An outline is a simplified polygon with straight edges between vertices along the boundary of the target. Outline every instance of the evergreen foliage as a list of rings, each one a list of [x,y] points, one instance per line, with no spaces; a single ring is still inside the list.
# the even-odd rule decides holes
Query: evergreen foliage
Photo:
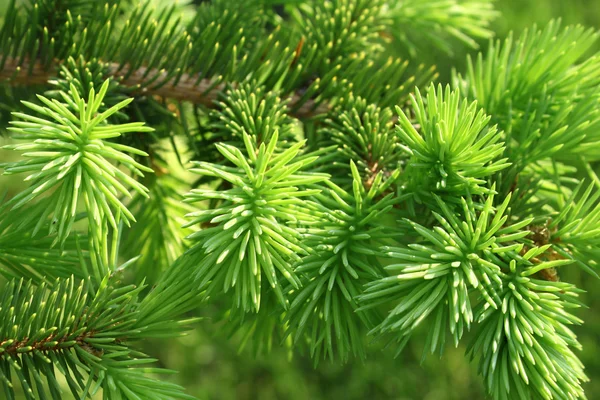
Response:
[[[199,319],[215,308],[224,332],[258,355],[282,344],[293,354],[306,351],[316,366],[323,358],[340,363],[368,357],[381,341],[399,354],[424,325],[428,329],[423,354],[443,353],[449,336],[453,346],[468,340],[468,358],[477,361],[489,397],[495,399],[585,399],[582,384],[588,380],[576,351],[582,349],[572,326],[584,323],[577,315],[581,290],[560,278],[561,270],[572,269],[597,277],[600,252],[600,180],[593,169],[600,156],[600,54],[592,53],[599,36],[594,30],[553,21],[502,41],[493,41],[490,23],[498,14],[489,0],[217,0],[166,5],[153,1],[11,0],[2,17],[0,32],[0,133],[18,159],[0,163],[4,175],[20,175],[28,186],[18,193],[2,194],[0,210],[0,386],[6,399],[62,399],[64,390],[56,375],[62,375],[75,399],[99,395],[106,399],[188,399],[185,389],[155,376],[173,372],[156,366],[157,360],[141,351],[140,342],[169,340],[197,327]],[[466,70],[453,72],[450,85],[433,82],[439,77],[422,52],[451,56],[461,47],[478,48],[481,39],[491,39],[486,51],[467,59]]]

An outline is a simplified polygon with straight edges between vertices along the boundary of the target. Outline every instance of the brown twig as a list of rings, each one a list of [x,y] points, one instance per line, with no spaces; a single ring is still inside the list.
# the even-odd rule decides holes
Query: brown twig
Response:
[[[77,345],[85,349],[99,351],[85,341],[87,339],[93,337],[94,331],[90,331],[79,334],[74,338],[70,338],[68,334],[61,338],[57,339],[54,332],[46,337],[31,343],[29,342],[29,338],[25,338],[12,343],[4,349],[4,352],[0,353],[0,358],[4,355],[15,356],[19,354],[25,354],[37,351],[47,352],[48,351],[57,351],[73,347]],[[0,347],[8,342],[5,340],[0,343]],[[53,342],[57,342],[51,346],[46,346],[47,343],[51,343]],[[70,345],[64,345],[67,341],[72,342]]]
[[[177,77],[169,78],[169,74],[165,71],[140,67],[133,71],[129,70],[127,65],[121,66],[115,63],[110,63],[107,68],[108,74],[124,86],[131,88],[134,94],[149,96],[158,96],[172,100],[189,102],[202,105],[209,108],[213,108],[218,97],[227,87],[226,83],[217,83],[214,79],[206,78],[198,80],[196,76],[184,73]],[[7,80],[11,84],[17,86],[44,85],[57,76],[62,62],[57,59],[48,69],[37,60],[33,61],[25,60],[21,63],[16,59],[7,56],[0,71],[0,80]],[[313,100],[304,101],[301,105],[302,95],[294,93],[287,98],[287,104],[292,114],[298,118],[308,118],[326,112],[330,107],[323,103],[318,104]],[[233,81],[230,86],[236,86]]]
[[[35,61],[32,66],[26,61],[20,63],[15,59],[11,57],[5,57],[3,65],[0,71],[0,80],[7,80],[14,85],[40,85],[47,84],[48,80],[55,76],[56,76],[57,69],[51,70],[46,69],[39,61]]]

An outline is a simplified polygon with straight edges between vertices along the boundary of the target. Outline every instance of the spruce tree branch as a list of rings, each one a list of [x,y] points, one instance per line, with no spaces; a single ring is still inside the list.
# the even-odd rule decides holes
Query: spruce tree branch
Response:
[[[157,361],[130,347],[128,341],[145,338],[151,327],[135,326],[139,295],[145,286],[122,286],[109,275],[105,277],[97,290],[89,291],[89,283],[83,282],[76,284],[75,278],[57,279],[55,283],[35,285],[22,279],[9,281],[0,294],[0,388],[9,400],[16,399],[13,382],[19,382],[28,399],[61,399],[61,387],[54,377],[58,371],[69,383],[69,389],[75,398],[90,398],[100,386],[104,393],[103,398],[150,399],[193,399],[179,386],[149,377],[148,372],[170,372],[162,369],[142,367]],[[179,329],[184,325],[172,321],[161,333]],[[34,386],[39,396],[34,398],[33,390]],[[97,388],[90,391],[92,382]],[[157,392],[161,397],[148,395]],[[46,379],[47,387],[40,383]]]
[[[4,356],[17,356],[17,355],[34,353],[38,351],[51,352],[61,351],[78,346],[92,352],[102,352],[85,341],[94,337],[95,331],[93,330],[87,331],[87,330],[72,338],[73,332],[68,332],[60,337],[57,337],[55,331],[47,336],[32,342],[27,338],[15,341],[5,347],[3,353],[0,353],[0,359]],[[4,347],[11,339],[5,339],[0,342],[0,348]]]
[[[138,95],[157,96],[172,100],[189,102],[202,105],[209,108],[213,108],[218,97],[228,86],[226,82],[217,83],[214,79],[206,78],[198,80],[195,76],[185,73],[169,78],[171,74],[165,70],[149,69],[143,66],[131,71],[128,66],[115,63],[108,63],[107,68],[108,74],[122,85],[132,89],[132,95]],[[21,60],[11,57],[4,57],[4,61],[0,70],[0,81],[8,80],[9,85],[18,86],[45,85],[50,80],[58,75],[60,67],[64,61],[56,59],[51,66],[45,66],[38,60]],[[300,93],[293,93],[287,97],[287,106],[293,116],[300,119],[309,118],[328,111],[330,107],[327,103],[317,104],[314,100],[310,99],[300,104],[302,97]],[[229,82],[233,87],[238,85],[234,82]]]
[[[81,296],[87,291],[85,282],[79,282],[78,286],[74,285],[75,277],[65,279],[57,279],[55,283],[35,286],[31,282],[11,281],[0,299],[0,321],[14,325],[13,330],[0,329],[0,361],[4,358],[31,355],[38,353],[58,352],[79,347],[92,354],[103,353],[102,344],[96,346],[93,342],[96,335],[106,340],[108,336],[111,343],[120,343],[127,340],[129,335],[135,332],[130,329],[133,322],[122,317],[132,314],[132,304],[143,287],[129,286],[115,289],[107,285],[109,278],[105,278],[103,288],[98,290],[93,297]],[[30,300],[25,302],[19,300],[19,296]],[[107,306],[108,301],[113,306]]]

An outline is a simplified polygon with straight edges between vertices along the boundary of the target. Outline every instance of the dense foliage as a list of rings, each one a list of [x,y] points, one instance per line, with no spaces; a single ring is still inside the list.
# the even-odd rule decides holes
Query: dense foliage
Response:
[[[372,359],[380,350],[402,359],[418,345],[423,361],[461,347],[478,370],[487,395],[494,399],[585,399],[584,384],[591,379],[579,357],[582,347],[575,332],[583,322],[580,279],[597,279],[600,250],[600,182],[593,163],[600,161],[600,60],[598,31],[553,20],[502,39],[493,39],[492,23],[499,15],[490,0],[218,0],[169,4],[157,1],[10,0],[5,6],[0,31],[0,133],[5,144],[0,167],[5,177],[18,177],[0,200],[0,386],[6,399],[60,399],[69,391],[75,398],[138,399],[188,399],[193,393],[161,375],[171,373],[168,350],[182,335],[209,329],[258,358],[283,349],[291,359],[309,360],[316,368]],[[445,69],[467,50],[476,50],[454,69]],[[192,359],[181,372],[194,375],[197,367]],[[489,38],[485,52],[478,47]],[[403,373],[402,361],[393,370]]]

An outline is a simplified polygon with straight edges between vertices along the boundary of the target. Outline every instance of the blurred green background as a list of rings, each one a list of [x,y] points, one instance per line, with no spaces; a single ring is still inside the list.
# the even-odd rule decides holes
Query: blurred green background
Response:
[[[416,336],[404,353],[396,359],[386,352],[373,352],[366,362],[352,361],[344,366],[323,362],[315,369],[308,358],[297,355],[290,359],[287,350],[276,346],[270,355],[256,358],[248,351],[238,352],[237,344],[224,337],[207,319],[187,336],[176,340],[151,342],[144,345],[147,353],[160,359],[162,365],[181,372],[170,378],[186,387],[189,393],[201,398],[230,400],[313,399],[360,399],[433,400],[486,399],[475,363],[471,365],[464,356],[467,339],[456,349],[449,347],[443,358],[429,357],[421,364],[422,337]],[[534,23],[543,24],[552,18],[562,18],[565,23],[580,23],[600,29],[600,0],[497,0],[496,7],[503,15],[494,22],[498,37],[504,37],[510,29],[518,32]],[[579,354],[587,368],[591,382],[585,385],[588,399],[600,399],[600,286],[596,280],[575,273],[571,276],[561,275],[561,279],[575,283],[587,291],[582,300],[590,307],[578,313],[586,325],[575,328],[585,350]],[[462,66],[464,56],[439,67],[443,75],[453,65]],[[19,182],[0,177],[0,187],[18,188]],[[6,160],[7,154],[0,151],[0,159]]]

